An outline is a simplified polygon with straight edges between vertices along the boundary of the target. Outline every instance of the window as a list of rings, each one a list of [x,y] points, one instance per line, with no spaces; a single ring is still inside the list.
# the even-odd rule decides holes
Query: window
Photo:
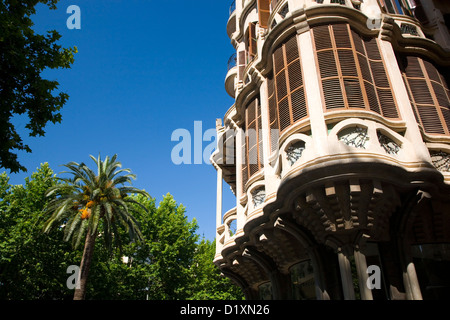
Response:
[[[400,0],[381,0],[381,3],[384,7],[388,13],[395,14],[403,14],[402,7],[399,1]],[[384,6],[383,4],[384,2]]]
[[[302,70],[299,55],[299,51],[296,34],[294,34],[275,50],[272,57],[274,69],[272,74],[268,76],[269,114],[269,120],[271,132],[271,151],[275,150],[278,146],[277,132],[281,133],[293,124],[300,120],[304,119],[308,116]]]
[[[247,37],[246,36],[245,42],[247,54],[247,64],[249,63],[256,57],[257,53],[257,43],[256,26],[256,22],[250,22],[249,25]]]
[[[256,208],[263,204],[265,200],[266,196],[265,189],[266,188],[262,187],[254,190],[253,190],[251,194],[252,196],[253,207]]]
[[[228,224],[229,237],[230,236],[232,236],[236,234],[237,228],[237,221],[238,220],[235,219],[231,220]]]
[[[286,150],[286,157],[288,162],[291,166],[302,156],[303,152],[305,149],[305,142],[301,140],[297,140],[299,141],[295,141],[289,145],[289,146]]]
[[[395,119],[399,117],[391,87],[381,55],[376,38],[363,38],[347,24],[319,25],[312,29],[320,75],[326,111],[330,111],[338,109],[358,109],[376,112],[386,118]]]
[[[272,300],[272,286],[270,282],[267,282],[262,284],[258,287],[259,300]]]
[[[431,243],[429,244],[420,244],[411,246],[411,251],[421,290],[424,300],[446,300],[450,299],[450,276],[448,271],[450,267],[450,243]]]
[[[367,143],[369,139],[368,135],[367,128],[355,127],[350,127],[342,130],[338,133],[338,140],[349,146],[351,146],[357,148],[365,149],[367,145]]]
[[[262,134],[261,111],[261,106],[259,101],[259,97],[254,97],[247,105],[245,113],[245,136],[243,146],[244,161],[242,169],[243,177],[243,187],[245,191],[245,185],[250,177],[263,168],[263,153]]]
[[[243,81],[244,72],[246,65],[246,54],[245,50],[242,50],[238,52],[238,65],[239,77],[239,81]]]
[[[386,153],[392,155],[396,155],[400,152],[401,146],[396,142],[388,136],[379,131],[377,131],[377,135],[380,146],[383,148]]]
[[[268,22],[270,14],[270,0],[258,0],[257,3],[259,19],[259,26],[263,28],[268,28]]]
[[[315,300],[316,298],[315,287],[314,272],[311,260],[307,260],[299,263],[290,268],[290,272],[291,280],[292,287],[293,299],[298,300]]]
[[[442,172],[450,172],[450,154],[446,152],[441,150],[437,151],[433,149],[430,153],[432,162],[436,169]]]
[[[338,4],[345,5],[345,0],[330,0],[330,3],[334,3]]]
[[[275,92],[273,72],[268,77],[267,85],[268,87],[268,98],[269,118],[270,136],[270,140],[271,152],[274,152],[278,147],[279,130],[278,113]]]
[[[399,59],[403,76],[416,119],[426,133],[433,134],[450,135],[450,92],[448,88],[446,80],[439,70],[430,62],[421,58],[414,56],[408,56]]]

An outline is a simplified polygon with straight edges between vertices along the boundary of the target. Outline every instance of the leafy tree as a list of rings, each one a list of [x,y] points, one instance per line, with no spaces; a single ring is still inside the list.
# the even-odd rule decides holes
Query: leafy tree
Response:
[[[173,195],[167,194],[157,205],[155,199],[139,194],[133,194],[128,197],[140,204],[129,203],[131,211],[136,211],[135,217],[140,228],[144,242],[130,242],[130,235],[123,227],[117,230],[123,246],[109,249],[100,241],[96,241],[86,296],[92,299],[118,299],[122,300],[165,299],[240,299],[243,295],[229,280],[220,276],[220,272],[212,263],[216,244],[203,240],[199,241],[197,233],[197,221],[187,219],[185,208],[174,200]],[[83,251],[81,247],[74,250],[70,243],[61,240],[66,232],[65,228],[52,228],[47,235],[41,232],[48,219],[48,212],[43,211],[56,196],[45,197],[46,191],[61,182],[46,163],[25,180],[25,185],[10,186],[7,174],[0,174],[0,299],[73,299],[73,291],[66,288],[66,281],[69,275],[66,271],[68,266],[78,264],[82,257]],[[103,237],[103,225],[99,223],[99,234]]]
[[[70,245],[60,240],[63,234],[62,229],[56,229],[47,235],[42,234],[42,230],[46,217],[43,209],[48,200],[45,196],[45,191],[56,184],[56,179],[54,174],[47,164],[43,164],[31,177],[25,179],[25,185],[10,186],[8,176],[4,173],[0,175],[0,299],[63,299],[72,294],[66,287],[67,267],[80,259],[82,252],[71,250]]]
[[[67,101],[68,95],[62,92],[57,95],[51,93],[59,87],[58,81],[50,81],[42,78],[41,73],[46,69],[69,68],[74,61],[74,55],[77,51],[76,47],[72,48],[63,48],[56,43],[61,37],[59,33],[54,30],[49,32],[45,35],[36,34],[32,29],[33,23],[30,17],[36,12],[35,7],[38,3],[46,4],[51,9],[56,9],[57,0],[2,0],[0,4],[0,142],[0,166],[9,169],[13,172],[26,171],[26,168],[19,163],[17,156],[12,150],[24,150],[31,153],[30,146],[24,145],[22,139],[11,122],[13,116],[27,113],[29,121],[26,127],[30,132],[30,136],[41,136],[45,134],[44,128],[48,122],[57,123],[61,122],[61,115],[59,111]]]
[[[44,226],[44,231],[48,232],[55,223],[64,224],[64,240],[68,241],[71,237],[75,248],[80,244],[81,240],[85,238],[83,255],[80,266],[79,288],[75,288],[74,299],[81,300],[85,298],[87,280],[97,237],[101,231],[101,237],[105,240],[106,247],[112,248],[112,241],[116,239],[116,245],[120,245],[120,233],[117,226],[125,227],[131,240],[144,240],[136,220],[131,213],[134,207],[130,204],[139,205],[133,198],[127,197],[130,193],[143,195],[149,197],[145,191],[129,186],[124,186],[125,182],[131,184],[131,180],[135,179],[135,175],[130,173],[130,169],[121,169],[121,163],[117,161],[117,154],[111,158],[107,157],[103,160],[91,156],[97,167],[96,174],[84,163],[71,162],[65,165],[70,171],[66,172],[72,174],[73,178],[59,178],[63,183],[49,188],[46,193],[47,198],[54,196],[45,209],[53,213]],[[101,228],[98,227],[101,221]]]
[[[212,262],[215,255],[215,239],[213,242],[203,239],[198,245],[196,249],[192,266],[192,277],[193,293],[190,299],[197,300],[243,300],[243,294],[241,289],[231,282],[231,280],[220,275],[220,271]]]
[[[142,243],[131,243],[124,246],[122,251],[116,251],[116,258],[108,261],[108,266],[104,265],[104,272],[109,272],[109,277],[113,282],[114,292],[109,292],[101,296],[120,299],[139,299],[162,300],[188,299],[192,293],[191,276],[191,266],[198,239],[196,232],[198,227],[195,219],[190,222],[185,214],[185,207],[177,204],[172,195],[167,193],[157,207],[153,198],[146,198],[141,195],[135,195],[134,199],[144,207],[134,205],[139,212],[137,217],[144,240]],[[99,292],[93,293],[95,298],[101,298]],[[122,257],[127,257],[127,263],[123,263]]]

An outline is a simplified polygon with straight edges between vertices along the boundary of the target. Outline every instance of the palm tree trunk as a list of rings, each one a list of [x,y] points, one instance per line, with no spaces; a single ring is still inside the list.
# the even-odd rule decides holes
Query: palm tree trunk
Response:
[[[92,236],[89,229],[86,236],[84,250],[80,266],[79,286],[75,290],[74,296],[73,300],[85,300],[86,288],[87,280],[91,263],[94,250],[96,237],[96,233]]]

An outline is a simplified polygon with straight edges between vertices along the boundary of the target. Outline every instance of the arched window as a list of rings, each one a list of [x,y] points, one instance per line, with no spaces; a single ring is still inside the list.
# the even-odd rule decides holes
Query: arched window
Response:
[[[347,24],[318,25],[312,28],[320,79],[326,111],[341,109],[356,109],[372,111],[390,119],[398,119],[399,115],[393,94],[376,38],[365,38],[361,36]]]

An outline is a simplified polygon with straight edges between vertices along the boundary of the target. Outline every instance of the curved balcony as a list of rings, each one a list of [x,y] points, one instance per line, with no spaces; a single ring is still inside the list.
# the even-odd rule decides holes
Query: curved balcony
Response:
[[[217,241],[220,246],[226,246],[233,243],[232,242],[237,230],[236,229],[237,215],[237,211],[236,207],[234,207],[226,212],[223,216],[223,224],[218,227],[217,229],[218,241]]]
[[[235,97],[235,80],[237,76],[237,68],[236,64],[237,62],[236,53],[235,53],[229,58],[228,62],[228,66],[227,68],[228,70],[225,79],[225,88],[227,93],[233,98]]]
[[[234,0],[230,6],[229,13],[229,18],[227,22],[227,34],[230,39],[232,38],[232,35],[235,31],[236,33],[236,7],[235,0]]]

